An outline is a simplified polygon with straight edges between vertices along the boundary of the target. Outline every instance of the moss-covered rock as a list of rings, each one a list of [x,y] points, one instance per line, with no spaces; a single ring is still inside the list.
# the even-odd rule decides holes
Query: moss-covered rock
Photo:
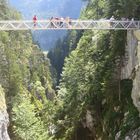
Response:
[[[9,117],[8,116],[6,103],[5,99],[5,95],[4,90],[0,84],[0,139],[3,140],[10,140],[7,129],[8,129],[9,121]]]

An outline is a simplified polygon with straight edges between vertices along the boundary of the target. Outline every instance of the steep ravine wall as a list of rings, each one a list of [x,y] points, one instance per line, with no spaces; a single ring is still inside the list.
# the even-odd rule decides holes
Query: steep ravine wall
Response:
[[[124,64],[122,68],[121,75],[121,79],[132,79],[133,81],[132,96],[131,94],[133,101],[134,105],[135,105],[139,112],[140,112],[140,30],[135,30],[137,31],[128,31],[127,36],[127,42],[125,50],[126,51],[125,55]]]
[[[9,122],[9,117],[8,116],[6,103],[5,99],[5,95],[2,87],[1,86],[0,84],[0,140],[10,140],[7,130],[7,129]]]
[[[133,102],[133,103],[139,112],[140,115],[140,30],[136,30],[134,31],[128,31],[127,34],[127,42],[125,50],[125,56],[124,61],[121,72],[121,79],[129,79],[133,81],[133,86],[131,95]],[[140,126],[138,129],[134,130],[126,135],[125,140],[127,140],[140,139]]]

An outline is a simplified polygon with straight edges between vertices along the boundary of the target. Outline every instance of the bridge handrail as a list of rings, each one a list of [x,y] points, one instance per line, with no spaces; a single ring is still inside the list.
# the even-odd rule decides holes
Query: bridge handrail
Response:
[[[131,22],[136,23],[140,22],[140,20],[133,20],[135,21],[127,20],[129,21],[123,20],[125,21],[121,20],[112,20],[114,21],[108,20],[71,20],[71,22],[94,22],[95,24],[95,22],[99,23],[102,22],[106,22],[111,23],[109,22],[115,23],[119,23],[117,22],[122,23],[133,23]],[[0,23],[31,23],[34,21],[32,20],[1,20]],[[47,19],[45,20],[37,20],[37,22],[42,23],[46,23],[52,21]],[[67,21],[68,20],[63,20],[63,22]],[[57,23],[57,20],[56,21]]]
[[[61,19],[59,20],[55,19],[57,20],[45,19],[47,20],[38,20],[35,22],[32,20],[6,20],[0,21],[0,30],[36,30],[55,29],[53,30],[60,29],[95,29],[100,30],[104,29],[111,30],[109,29],[127,30],[132,29],[130,30],[140,29],[140,20],[110,20],[106,19],[94,20],[83,20],[79,19],[77,20],[73,19],[69,20],[66,19],[62,20]]]

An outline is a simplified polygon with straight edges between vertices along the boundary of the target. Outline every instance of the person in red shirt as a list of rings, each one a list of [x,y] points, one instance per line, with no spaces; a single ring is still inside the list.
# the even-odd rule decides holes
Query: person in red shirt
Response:
[[[34,28],[36,26],[37,18],[37,16],[35,14],[33,18]]]

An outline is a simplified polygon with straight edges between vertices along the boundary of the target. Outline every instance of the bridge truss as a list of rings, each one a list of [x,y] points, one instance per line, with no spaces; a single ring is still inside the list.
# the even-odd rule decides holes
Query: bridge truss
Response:
[[[68,22],[64,20],[63,22],[61,21],[42,20],[37,20],[36,24],[35,22],[34,24],[32,20],[18,20],[20,21],[12,20],[8,20],[4,21],[0,21],[0,29],[1,31],[16,30],[58,30],[67,29],[65,30],[77,29],[81,30],[82,29],[87,29],[104,30],[136,30],[140,29],[140,21],[120,21],[116,20],[112,21],[108,20],[72,20]]]

